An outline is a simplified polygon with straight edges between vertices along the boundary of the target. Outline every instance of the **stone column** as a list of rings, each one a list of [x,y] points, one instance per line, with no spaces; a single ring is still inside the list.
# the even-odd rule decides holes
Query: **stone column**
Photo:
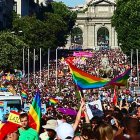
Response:
[[[112,40],[111,48],[114,48],[115,44],[114,42],[115,40],[114,29],[111,25],[112,32],[112,36],[109,36],[113,39]]]
[[[83,49],[86,49],[88,44],[87,39],[88,31],[88,27],[86,23],[84,26],[83,39]]]
[[[96,26],[96,23],[95,26],[95,47],[97,47],[97,36],[98,28],[97,30],[98,26]]]
[[[93,36],[94,34],[93,39],[93,48],[96,48],[95,41],[95,28],[96,24],[94,24],[93,33],[94,33]]]
[[[87,48],[89,48],[93,49],[94,41],[94,35],[93,37],[94,33],[94,29],[91,23],[88,25],[88,44]]]
[[[115,40],[115,47],[118,47],[118,41],[117,34],[114,28]]]
[[[111,23],[108,27],[109,35],[109,46],[112,46],[112,30]]]

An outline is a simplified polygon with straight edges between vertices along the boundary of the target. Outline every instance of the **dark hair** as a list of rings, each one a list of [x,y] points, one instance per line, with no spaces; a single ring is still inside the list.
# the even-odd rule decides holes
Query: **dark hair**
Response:
[[[93,135],[92,127],[90,123],[85,123],[82,125],[82,129],[81,134],[83,136],[87,136],[88,138],[89,139],[93,139],[94,138]]]
[[[22,113],[19,115],[19,119],[26,117],[28,118],[28,114],[26,113]]]

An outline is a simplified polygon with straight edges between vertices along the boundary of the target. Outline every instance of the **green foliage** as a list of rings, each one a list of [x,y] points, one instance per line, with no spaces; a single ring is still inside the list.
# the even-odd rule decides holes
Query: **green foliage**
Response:
[[[25,47],[29,47],[31,52],[33,52],[33,49],[36,49],[36,53],[40,52],[39,51],[39,48],[42,48],[42,53],[44,56],[47,52],[48,48],[55,49],[59,46],[63,46],[66,44],[66,40],[68,35],[71,31],[75,23],[76,17],[76,13],[70,11],[63,3],[59,2],[51,2],[47,0],[47,5],[45,6],[41,5],[38,10],[39,11],[34,14],[34,16],[28,16],[20,17],[14,13],[13,12],[12,18],[13,19],[8,21],[12,21],[12,29],[8,28],[9,32],[1,32],[0,37],[0,57],[1,59],[0,66],[19,68],[22,63],[22,48]],[[11,34],[12,31],[15,34]],[[37,5],[33,5],[31,6],[35,6]],[[32,53],[30,56],[32,57]]]
[[[19,18],[15,18],[13,22],[13,30],[18,34],[19,29],[20,31],[21,29],[23,33],[21,34],[20,35],[23,40],[27,44],[30,46],[30,49],[36,48],[35,49],[39,50],[40,46],[42,48],[44,53],[47,53],[47,49],[50,48],[56,48],[59,46],[64,46],[66,43],[67,36],[70,32],[72,28],[75,23],[76,16],[75,13],[71,12],[63,3],[59,2],[51,2],[53,3],[48,3],[46,7],[42,5],[40,8],[40,13],[36,14],[38,15],[36,16],[29,17],[29,16]]]
[[[0,67],[4,67],[11,68],[9,67],[18,68],[21,66],[22,62],[22,49],[28,46],[16,36],[9,32],[1,32],[0,35],[0,61],[1,59],[0,63]]]
[[[121,47],[124,52],[130,54],[130,49],[138,49],[140,45],[140,0],[118,0],[117,2],[117,6],[113,17],[112,18],[112,24],[115,28],[118,34],[118,40],[120,44],[121,42]]]

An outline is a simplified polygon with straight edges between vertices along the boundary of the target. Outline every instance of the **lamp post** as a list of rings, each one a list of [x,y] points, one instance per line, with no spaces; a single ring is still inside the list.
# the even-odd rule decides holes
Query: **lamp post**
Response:
[[[22,59],[23,66],[22,64],[23,71],[23,75],[25,75],[25,51],[23,47],[23,61]],[[24,32],[21,30],[17,31],[18,32],[14,31],[10,32],[14,35],[21,33],[20,34]]]
[[[138,58],[139,60],[138,56],[139,58],[138,54],[138,52],[139,54],[138,49],[136,49],[137,61],[137,74],[138,86],[139,88],[139,61]]]
[[[41,59],[41,47],[40,50],[40,84],[41,82],[41,64],[42,66]]]
[[[49,65],[50,55],[50,48],[48,48],[48,82],[49,80],[49,67],[50,63]]]
[[[57,82],[58,76],[57,78],[58,72],[57,73],[58,68],[57,66],[58,60],[58,51],[57,53],[58,48],[56,48],[56,92],[57,90]]]
[[[35,82],[35,63],[36,59],[35,54],[35,50],[34,48],[34,52],[33,63],[33,70],[34,80],[34,84]]]
[[[29,47],[28,50],[28,90],[29,88],[30,81],[29,78],[30,78],[29,75],[29,70],[30,72],[29,65],[30,67],[29,55],[30,51],[29,53]]]

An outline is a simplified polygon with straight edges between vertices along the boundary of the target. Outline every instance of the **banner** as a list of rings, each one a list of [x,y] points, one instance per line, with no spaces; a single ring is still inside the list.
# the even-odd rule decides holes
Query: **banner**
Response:
[[[73,56],[78,57],[93,57],[93,53],[92,52],[88,52],[80,51],[79,52],[75,52],[74,51]]]
[[[86,104],[87,114],[88,112],[89,119],[91,119],[95,116],[99,116],[99,117],[103,116],[103,111],[102,107],[101,102],[100,100],[97,100]]]
[[[11,111],[8,118],[8,121],[13,123],[21,125],[20,124],[19,113],[15,112],[16,111]]]

